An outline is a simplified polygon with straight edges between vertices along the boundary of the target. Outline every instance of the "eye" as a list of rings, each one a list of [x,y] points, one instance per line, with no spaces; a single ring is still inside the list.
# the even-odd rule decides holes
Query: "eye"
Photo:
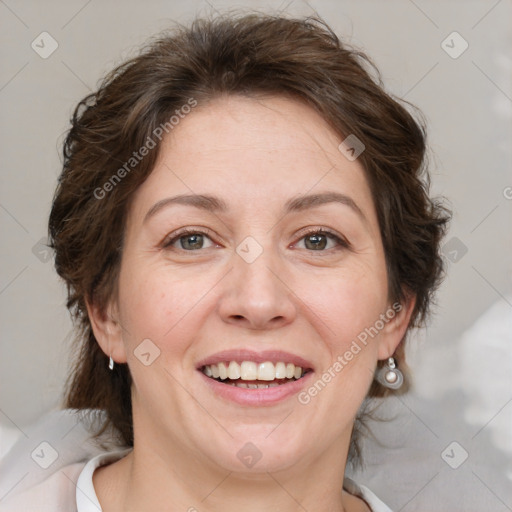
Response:
[[[304,241],[304,247],[299,247],[318,252],[325,252],[326,249],[347,248],[349,247],[349,243],[345,239],[330,231],[325,229],[314,229],[304,234],[299,242]]]
[[[211,247],[214,245],[208,233],[203,231],[192,229],[184,229],[179,232],[174,234],[163,243],[163,248],[168,249],[175,249],[189,251],[194,251]]]

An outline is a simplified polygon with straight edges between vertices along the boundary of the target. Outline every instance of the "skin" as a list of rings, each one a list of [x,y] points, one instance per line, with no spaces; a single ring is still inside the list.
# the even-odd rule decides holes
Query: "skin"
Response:
[[[128,363],[133,379],[134,450],[119,461],[96,470],[93,481],[104,511],[169,510],[228,511],[369,511],[365,502],[341,490],[354,418],[370,386],[377,360],[391,357],[406,331],[414,304],[413,297],[308,405],[299,404],[296,395],[272,406],[242,406],[218,397],[206,386],[196,367],[198,360],[222,350],[240,348],[256,350],[277,349],[292,352],[312,362],[317,378],[348,350],[353,340],[390,308],[385,260],[373,199],[360,162],[348,160],[338,149],[341,139],[313,109],[293,100],[280,97],[259,98],[224,97],[193,109],[165,139],[154,171],[136,192],[128,214],[118,290],[106,312],[89,303],[88,308],[96,337],[104,352],[118,363]],[[214,213],[187,205],[167,206],[145,221],[146,214],[157,201],[180,194],[210,194],[223,199],[230,209]],[[364,221],[349,205],[330,203],[283,215],[283,205],[291,198],[332,190],[350,196],[364,215]],[[177,230],[186,226],[211,232],[192,250],[183,248],[189,236],[163,248]],[[327,237],[319,250],[304,233],[304,228],[328,228],[350,242],[348,248]],[[150,366],[142,365],[133,352],[148,337],[161,353]],[[250,235],[264,251],[250,264],[236,253],[237,246]],[[236,454],[247,442],[253,443],[263,456],[251,469],[244,466]]]

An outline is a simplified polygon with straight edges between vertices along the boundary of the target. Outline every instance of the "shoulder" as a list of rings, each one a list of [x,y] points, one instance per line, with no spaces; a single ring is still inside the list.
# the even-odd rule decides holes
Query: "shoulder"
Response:
[[[392,510],[383,502],[368,488],[362,485],[358,484],[349,478],[345,476],[343,487],[346,491],[364,500],[370,508],[372,512],[392,512]]]
[[[101,420],[103,412],[94,410],[80,411],[66,409],[50,412],[24,428],[20,435],[13,436],[8,445],[3,448],[0,463],[0,512],[61,512],[77,512],[78,479],[85,467],[99,455],[106,455],[124,448],[111,441],[111,437],[107,431],[100,439],[91,434],[96,428],[91,427]],[[0,436],[5,442],[5,429],[0,423]]]
[[[95,469],[101,466],[120,459],[132,449],[124,449],[119,451],[107,452],[97,455],[88,461],[69,465],[58,470],[42,481],[21,492],[14,492],[0,503],[0,512],[18,512],[22,510],[26,512],[85,512],[101,510],[94,488],[92,477]]]
[[[10,496],[6,496],[0,503],[0,512],[18,512],[22,510],[26,512],[76,512],[76,483],[86,463],[76,463],[64,467],[52,474],[46,479],[29,488],[17,493],[13,490]]]

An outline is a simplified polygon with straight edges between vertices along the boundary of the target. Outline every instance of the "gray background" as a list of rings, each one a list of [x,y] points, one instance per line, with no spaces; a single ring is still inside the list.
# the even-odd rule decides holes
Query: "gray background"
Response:
[[[367,51],[380,69],[388,90],[422,108],[429,122],[433,193],[448,196],[455,214],[445,250],[449,274],[439,293],[435,312],[428,330],[416,333],[408,354],[415,377],[415,389],[408,397],[390,399],[381,410],[392,420],[376,424],[377,439],[365,443],[366,469],[353,477],[366,484],[395,510],[512,511],[512,290],[511,281],[512,144],[512,4],[511,0],[449,1],[298,1],[291,2],[149,1],[0,1],[0,88],[2,168],[0,174],[0,224],[2,237],[0,279],[1,337],[0,382],[0,423],[4,435],[3,454],[9,441],[20,435],[25,426],[58,405],[68,363],[71,326],[65,304],[65,292],[40,241],[46,239],[46,222],[60,166],[61,143],[74,105],[95,87],[103,74],[135,52],[139,44],[174,20],[188,22],[197,14],[237,7],[302,15],[318,12],[340,36]],[[59,43],[56,51],[44,60],[30,45],[45,30]],[[455,59],[464,42],[451,32],[457,31],[470,47]]]

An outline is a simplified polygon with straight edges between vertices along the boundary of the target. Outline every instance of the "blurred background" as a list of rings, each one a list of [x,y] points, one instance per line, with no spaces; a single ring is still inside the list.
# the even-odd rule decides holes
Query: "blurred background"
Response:
[[[0,227],[2,236],[0,278],[0,399],[1,455],[38,417],[58,407],[70,357],[71,325],[65,305],[65,290],[53,270],[51,253],[45,248],[47,219],[60,167],[61,145],[74,105],[96,87],[101,76],[135,52],[139,45],[174,21],[187,23],[197,15],[237,8],[301,16],[319,13],[342,39],[366,51],[378,66],[389,91],[417,105],[427,117],[431,150],[432,192],[449,198],[454,216],[443,250],[449,273],[437,296],[437,305],[428,329],[415,333],[409,344],[408,359],[415,378],[414,390],[405,397],[389,399],[380,409],[388,421],[371,423],[375,435],[364,442],[365,467],[351,473],[354,480],[367,485],[394,510],[413,511],[425,510],[512,511],[512,34],[512,0],[440,1],[433,0],[271,1],[165,0],[136,1],[50,0],[44,2],[1,0],[0,5],[0,89],[2,166],[0,172]]]

